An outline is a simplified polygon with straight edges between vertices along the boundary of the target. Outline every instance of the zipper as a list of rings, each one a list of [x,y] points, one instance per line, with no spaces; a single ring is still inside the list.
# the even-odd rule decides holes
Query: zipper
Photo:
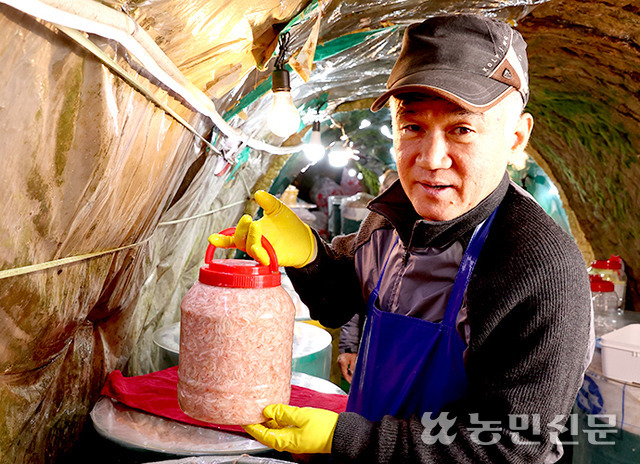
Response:
[[[403,267],[406,267],[409,258],[410,252],[410,248],[413,241],[413,237],[415,232],[416,226],[415,222],[414,225],[412,229],[410,239],[408,245],[404,248],[404,252],[402,260]]]

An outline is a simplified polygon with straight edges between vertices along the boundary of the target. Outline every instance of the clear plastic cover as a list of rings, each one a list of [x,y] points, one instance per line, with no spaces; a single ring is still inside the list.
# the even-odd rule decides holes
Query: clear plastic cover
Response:
[[[270,458],[257,457],[246,455],[241,455],[239,456],[222,456],[216,457],[212,456],[192,457],[184,458],[177,460],[161,461],[164,464],[283,464],[290,461],[283,461],[278,459]],[[156,464],[160,464],[159,460]]]
[[[223,431],[172,421],[128,407],[110,398],[103,397],[95,406],[91,412],[91,416],[94,427],[99,434],[127,448],[144,450],[182,455],[189,455],[249,453],[263,452],[269,448],[243,434]]]

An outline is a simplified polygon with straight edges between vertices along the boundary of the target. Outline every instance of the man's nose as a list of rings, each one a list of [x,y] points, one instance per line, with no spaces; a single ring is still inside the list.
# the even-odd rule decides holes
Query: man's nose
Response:
[[[445,169],[451,167],[452,161],[449,155],[448,150],[449,148],[444,134],[437,132],[428,132],[423,138],[418,155],[416,159],[416,164],[420,167],[430,170]]]

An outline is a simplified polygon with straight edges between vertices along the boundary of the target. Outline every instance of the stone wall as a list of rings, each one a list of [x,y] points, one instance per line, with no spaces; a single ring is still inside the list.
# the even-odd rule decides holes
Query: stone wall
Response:
[[[604,259],[615,253],[621,256],[626,263],[630,281],[628,289],[628,308],[640,309],[638,281],[640,277],[640,194],[638,183],[640,177],[640,7],[637,2],[618,0],[608,2],[557,0],[539,6],[517,25],[529,44],[529,53],[532,97],[529,107],[536,121],[531,143],[546,162],[567,196],[568,206],[573,210],[597,259]]]

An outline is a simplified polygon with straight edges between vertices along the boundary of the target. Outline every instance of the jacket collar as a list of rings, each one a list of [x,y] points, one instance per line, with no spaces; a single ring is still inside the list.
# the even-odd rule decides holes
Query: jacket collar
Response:
[[[422,218],[416,212],[398,180],[392,184],[389,188],[371,201],[368,206],[370,210],[385,217],[397,231],[404,245],[414,248],[437,247],[447,247],[457,240],[461,240],[465,248],[475,227],[488,217],[501,202],[507,191],[509,184],[509,176],[506,171],[504,176],[496,189],[471,210],[456,218],[446,221],[429,221]]]

